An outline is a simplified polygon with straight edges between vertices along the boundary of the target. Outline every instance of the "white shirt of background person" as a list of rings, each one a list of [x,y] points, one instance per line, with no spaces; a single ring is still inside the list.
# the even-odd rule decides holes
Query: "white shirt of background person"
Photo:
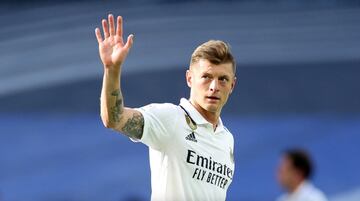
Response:
[[[305,181],[300,184],[300,185],[294,192],[282,195],[277,201],[327,201],[326,197],[325,197],[324,193],[314,186],[311,182],[307,181]]]
[[[313,185],[309,179],[311,177],[313,170],[313,166],[312,161],[309,155],[305,150],[301,149],[289,149],[284,152],[280,162],[277,174],[277,178],[279,183],[287,193],[280,196],[276,201],[328,201],[324,193]]]

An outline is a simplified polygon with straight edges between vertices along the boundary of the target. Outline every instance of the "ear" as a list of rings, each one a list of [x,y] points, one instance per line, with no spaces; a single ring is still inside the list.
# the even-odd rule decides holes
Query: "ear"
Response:
[[[230,94],[231,94],[236,84],[236,82],[237,78],[235,76],[232,83],[231,82],[231,87]]]
[[[190,87],[191,89],[192,83],[192,72],[189,70],[187,70],[186,73],[186,80],[188,87]]]

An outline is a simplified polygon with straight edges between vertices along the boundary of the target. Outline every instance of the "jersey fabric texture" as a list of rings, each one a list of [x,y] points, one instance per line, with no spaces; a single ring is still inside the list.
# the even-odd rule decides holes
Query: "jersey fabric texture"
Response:
[[[142,138],[138,140],[149,147],[150,166],[151,172],[152,201],[221,201],[226,200],[226,195],[228,188],[232,181],[235,167],[233,153],[234,140],[232,135],[223,125],[221,119],[219,119],[219,124],[214,132],[213,125],[203,118],[201,114],[196,110],[188,100],[182,98],[179,105],[166,103],[160,104],[151,104],[137,109],[144,117],[144,129]]]
[[[309,181],[304,181],[293,193],[289,194],[282,195],[277,201],[328,201],[326,197],[323,192],[322,192],[311,184]]]

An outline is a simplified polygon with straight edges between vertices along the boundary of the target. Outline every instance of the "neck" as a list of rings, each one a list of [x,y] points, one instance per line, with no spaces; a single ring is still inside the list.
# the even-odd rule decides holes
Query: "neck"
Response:
[[[305,180],[299,180],[295,181],[291,186],[290,185],[288,189],[290,193],[292,193],[296,191],[301,185],[304,181]]]
[[[218,124],[220,115],[220,112],[211,112],[204,109],[199,105],[192,101],[190,101],[191,103],[200,114],[209,122],[213,125],[214,130],[215,130]]]

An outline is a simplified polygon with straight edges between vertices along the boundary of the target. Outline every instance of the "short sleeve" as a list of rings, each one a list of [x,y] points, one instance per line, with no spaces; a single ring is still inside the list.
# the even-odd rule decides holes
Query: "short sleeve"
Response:
[[[174,120],[173,120],[176,113],[176,106],[168,103],[162,104],[150,104],[140,108],[135,109],[140,112],[141,112],[144,118],[144,126],[142,138],[139,141],[152,148],[159,151],[164,150],[168,143],[171,133],[171,125],[173,125]]]

